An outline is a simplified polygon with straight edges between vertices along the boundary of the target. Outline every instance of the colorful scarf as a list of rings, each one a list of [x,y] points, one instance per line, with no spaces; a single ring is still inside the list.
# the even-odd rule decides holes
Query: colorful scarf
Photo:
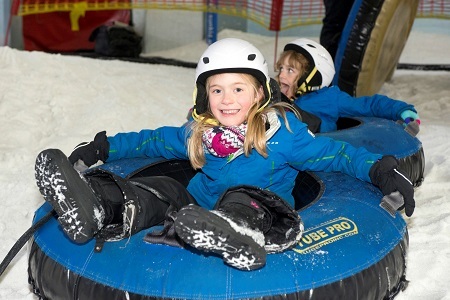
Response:
[[[204,146],[209,152],[215,156],[220,157],[226,157],[242,148],[243,146],[247,129],[247,123],[236,126],[216,126],[205,131],[202,137]]]

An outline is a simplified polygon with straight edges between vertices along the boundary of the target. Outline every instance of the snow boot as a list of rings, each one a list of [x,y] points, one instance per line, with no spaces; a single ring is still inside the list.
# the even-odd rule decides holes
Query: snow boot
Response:
[[[55,149],[48,149],[41,152],[37,157],[35,165],[35,174],[36,182],[40,192],[46,201],[50,203],[58,216],[58,220],[64,231],[73,242],[80,244],[88,241],[104,226],[105,210],[99,198],[91,188],[84,177],[74,169],[68,159],[61,150]]]
[[[256,200],[265,211],[264,217],[262,225],[265,241],[264,248],[267,254],[283,252],[295,246],[300,240],[304,230],[303,223],[298,213],[283,199],[273,192],[249,185],[241,185],[229,188],[217,202],[215,208],[227,206],[230,200],[229,195],[236,192],[246,194],[252,199]]]
[[[196,202],[183,185],[174,179],[166,176],[160,176],[142,177],[134,179],[125,179],[107,171],[97,168],[90,169],[81,174],[73,168],[67,157],[58,149],[49,149],[41,152],[36,159],[35,171],[36,181],[40,191],[46,201],[50,203],[57,213],[59,222],[70,239],[76,243],[84,243],[96,236],[96,251],[100,252],[105,241],[117,241],[130,236],[144,229],[161,224],[166,220],[168,212],[176,211],[186,205]]]
[[[255,270],[263,267],[266,262],[266,252],[264,248],[265,241],[263,231],[270,226],[271,219],[267,217],[267,211],[261,206],[259,202],[244,193],[236,192],[226,194],[226,198],[221,202],[221,206],[214,210],[210,211],[204,208],[194,205],[190,205],[183,208],[178,212],[175,222],[175,230],[179,237],[186,243],[197,249],[207,252],[212,252],[220,255],[226,264],[241,270]]]

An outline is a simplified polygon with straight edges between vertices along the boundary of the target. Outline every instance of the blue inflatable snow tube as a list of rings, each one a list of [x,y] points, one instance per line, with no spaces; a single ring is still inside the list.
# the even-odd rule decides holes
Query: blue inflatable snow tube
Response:
[[[407,225],[398,211],[394,217],[379,206],[382,195],[379,189],[370,184],[339,173],[319,173],[299,172],[293,192],[298,210],[306,229],[300,242],[292,249],[283,253],[268,255],[266,267],[250,272],[237,270],[224,264],[221,258],[170,246],[149,244],[142,241],[145,234],[160,227],[151,228],[140,232],[130,238],[116,242],[106,242],[101,253],[94,252],[95,241],[80,245],[74,244],[65,236],[56,219],[52,218],[35,233],[29,249],[29,281],[35,294],[44,299],[249,299],[391,299],[408,284],[405,278],[408,238]],[[156,159],[128,159],[105,164],[100,167],[123,177],[132,178],[141,176],[164,175],[170,176],[185,184],[195,174],[187,161]],[[44,204],[36,211],[34,223],[52,210],[49,204]],[[352,128],[340,131],[347,138],[351,136]],[[386,132],[379,133],[371,141],[386,137]],[[417,143],[414,153],[421,149],[421,144]],[[370,127],[363,122],[359,130]],[[385,148],[394,145],[384,143]]]
[[[268,254],[266,267],[250,272],[242,271],[226,266],[220,257],[209,256],[170,246],[148,244],[142,241],[147,231],[140,232],[129,239],[106,243],[101,253],[94,253],[95,240],[83,245],[73,244],[63,233],[56,219],[52,219],[36,233],[30,249],[29,266],[30,281],[36,294],[45,299],[243,299],[254,298],[275,299],[279,298],[296,299],[384,299],[396,294],[405,287],[406,254],[408,242],[406,223],[399,214],[393,217],[379,206],[381,193],[371,185],[340,174],[316,174],[300,173],[295,193],[305,195],[304,199],[317,194],[318,199],[299,211],[306,227],[303,237],[295,248],[281,254]],[[52,209],[45,203],[36,213],[36,221]],[[168,162],[162,161],[155,164],[173,164],[180,168],[183,162]],[[130,161],[132,165],[142,163],[148,164],[152,161]],[[116,164],[113,169],[123,167]]]

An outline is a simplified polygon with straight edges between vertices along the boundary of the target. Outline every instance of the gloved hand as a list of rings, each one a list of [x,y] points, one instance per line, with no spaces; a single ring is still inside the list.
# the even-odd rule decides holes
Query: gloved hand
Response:
[[[106,131],[103,131],[96,134],[94,140],[88,143],[84,142],[77,145],[71,154],[68,158],[72,166],[80,160],[87,166],[89,167],[95,164],[99,160],[105,162],[109,155],[109,143],[107,140]]]
[[[405,126],[411,122],[416,121],[418,121],[417,122],[419,126],[421,122],[418,114],[415,112],[411,110],[406,110],[402,112],[401,115],[400,114],[402,120],[404,121],[405,125]]]
[[[384,156],[371,167],[369,174],[371,180],[374,185],[378,186],[384,195],[389,195],[396,191],[400,192],[404,200],[404,204],[398,210],[405,209],[405,214],[409,217],[413,214],[415,206],[414,193],[414,189],[411,182],[402,172],[398,170],[398,162],[396,158],[392,156]]]

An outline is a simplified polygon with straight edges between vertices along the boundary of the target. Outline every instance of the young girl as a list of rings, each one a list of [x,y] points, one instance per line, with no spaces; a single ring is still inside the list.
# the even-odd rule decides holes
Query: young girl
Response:
[[[92,142],[79,144],[68,159],[59,149],[44,150],[38,155],[35,168],[37,184],[46,201],[50,203],[58,214],[58,220],[68,237],[76,243],[83,243],[93,238],[101,241],[121,239],[169,219],[174,220],[172,227],[176,234],[176,240],[164,241],[169,244],[186,243],[199,250],[220,255],[227,264],[242,270],[252,270],[264,267],[267,253],[282,252],[294,246],[301,237],[303,225],[298,213],[293,210],[294,200],[291,193],[299,170],[327,171],[340,171],[378,185],[386,195],[398,190],[403,196],[407,216],[411,215],[414,209],[413,186],[397,169],[397,161],[392,157],[385,157],[355,148],[348,144],[323,137],[316,138],[294,114],[286,111],[286,105],[273,98],[273,87],[264,57],[254,46],[243,40],[230,38],[221,40],[208,47],[201,57],[196,70],[196,85],[194,96],[193,120],[180,127],[163,127],[153,130],[117,134],[107,137],[104,131],[97,134]],[[120,159],[145,156],[184,159],[189,159],[193,167],[198,170],[186,188],[173,179],[162,176],[126,180],[94,168],[80,175],[72,166],[80,160],[89,167],[99,161],[108,162]],[[152,242],[154,237],[150,235],[148,241]]]
[[[378,117],[393,120],[401,120],[407,123],[416,120],[420,125],[420,119],[413,105],[378,94],[354,98],[341,90],[336,86],[329,87],[333,79],[335,72],[333,60],[328,51],[317,42],[303,38],[287,43],[276,64],[278,72],[277,79],[280,85],[282,93],[302,109],[317,116],[321,119],[320,132],[329,132],[337,129],[336,123],[339,117],[352,117],[359,116]]]

